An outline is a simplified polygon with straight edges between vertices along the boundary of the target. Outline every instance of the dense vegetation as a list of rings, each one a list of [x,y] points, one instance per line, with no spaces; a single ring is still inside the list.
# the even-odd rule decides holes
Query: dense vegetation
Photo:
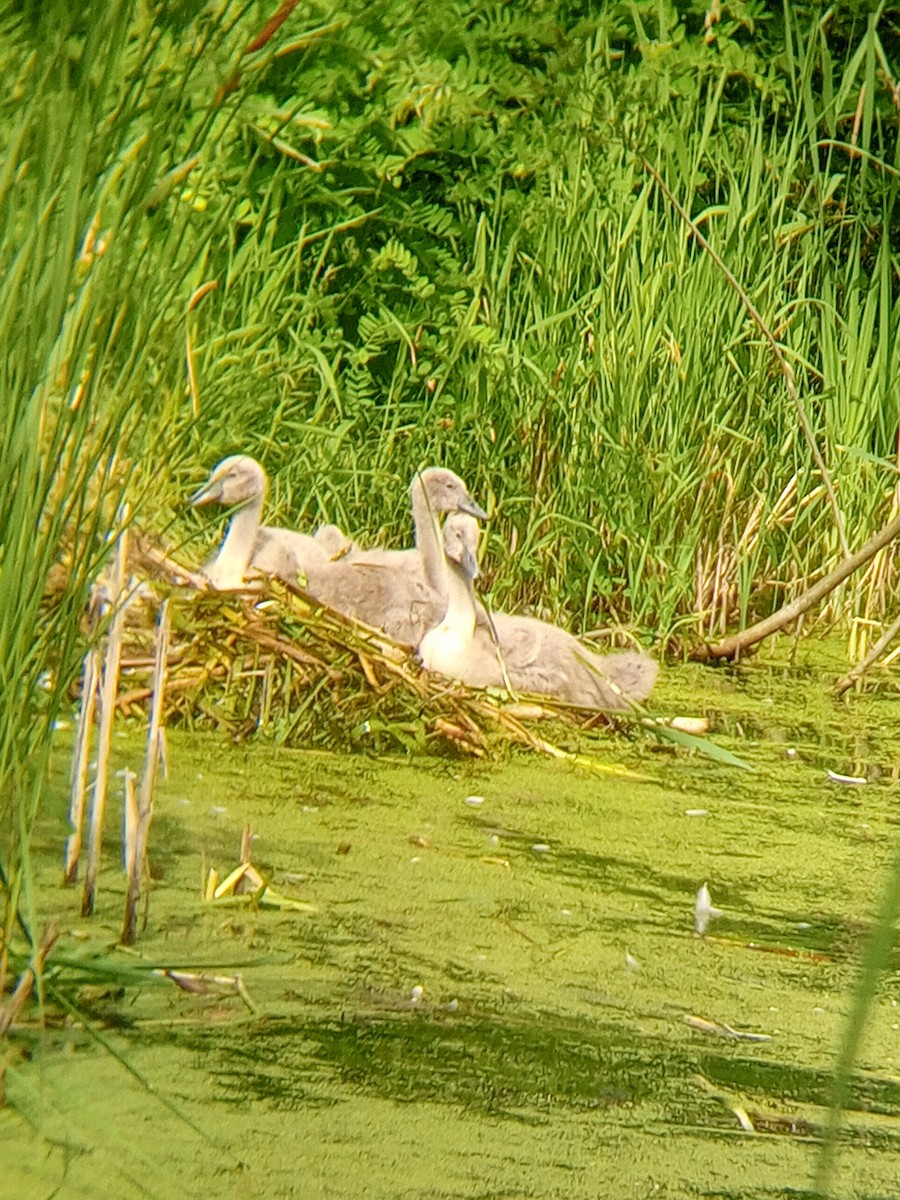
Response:
[[[532,604],[583,627],[622,619],[663,640],[680,627],[697,633],[765,608],[841,554],[838,531],[784,381],[736,291],[697,243],[645,167],[646,158],[724,258],[792,362],[816,438],[834,481],[852,544],[885,520],[894,502],[897,454],[897,43],[891,18],[863,7],[663,4],[580,6],[546,1],[528,8],[481,4],[281,5],[275,16],[262,4],[8,5],[2,25],[8,90],[1,111],[8,151],[1,181],[4,329],[2,474],[12,485],[0,497],[3,691],[14,698],[0,744],[10,747],[40,675],[54,660],[68,681],[78,608],[127,481],[133,511],[145,525],[193,534],[180,499],[213,459],[238,448],[257,454],[274,474],[274,507],[284,520],[338,519],[356,534],[408,535],[403,488],[414,467],[437,460],[455,466],[492,508],[488,576],[499,604]],[[878,617],[890,599],[889,565],[881,560],[843,599],[847,609]],[[40,595],[62,545],[73,569],[58,623],[40,625]],[[186,340],[195,376],[185,384]]]
[[[403,537],[408,519],[398,498],[413,467],[436,459],[454,465],[493,506],[490,555],[498,602],[538,604],[589,627],[619,617],[665,636],[690,613],[710,626],[772,600],[782,584],[820,569],[840,547],[794,408],[738,298],[692,240],[641,164],[646,155],[719,248],[793,361],[851,531],[865,533],[887,513],[894,476],[870,460],[897,457],[894,343],[896,274],[891,252],[897,119],[890,65],[875,29],[848,19],[835,36],[800,12],[773,22],[761,8],[734,6],[704,36],[704,6],[611,6],[592,17],[546,5],[524,17],[505,7],[373,9],[303,16],[326,33],[292,54],[267,53],[242,113],[244,125],[215,163],[199,164],[189,192],[209,202],[200,224],[240,199],[238,213],[205,262],[221,289],[198,316],[198,362],[203,398],[192,454],[205,460],[240,446],[256,446],[278,475],[283,511],[334,515],[352,529]],[[881,608],[883,593],[863,592],[859,602]]]
[[[725,262],[785,354],[833,484],[851,548],[892,516],[898,501],[898,410],[900,46],[896,10],[868,5],[640,0],[628,4],[429,2],[292,2],[11,0],[0,8],[2,158],[0,162],[0,480],[0,867],[5,894],[3,941],[36,925],[27,849],[53,728],[83,650],[80,612],[118,524],[132,516],[199,558],[205,534],[182,500],[217,458],[241,449],[263,460],[273,477],[272,514],[286,523],[337,520],[357,537],[408,538],[405,486],[414,468],[437,462],[456,468],[491,512],[486,574],[498,606],[534,606],[579,629],[623,622],[663,648],[767,611],[842,556],[839,528],[785,379],[744,300],[678,215],[677,200]],[[833,600],[830,615],[882,619],[894,602],[889,553]],[[42,600],[52,569],[64,560],[60,597],[49,616]]]
[[[455,466],[492,510],[487,562],[497,604],[531,604],[581,628],[622,620],[663,642],[679,628],[690,637],[767,607],[841,554],[839,533],[783,377],[739,296],[691,234],[644,164],[652,164],[740,281],[790,361],[854,545],[887,518],[895,501],[897,445],[897,41],[891,17],[856,6],[657,4],[581,6],[548,0],[532,6],[415,3],[268,5],[185,2],[173,5],[8,4],[1,24],[7,88],[0,111],[7,148],[0,185],[4,357],[0,589],[1,780],[34,760],[77,657],[79,611],[125,490],[137,519],[180,540],[199,534],[181,500],[218,456],[241,449],[258,455],[273,474],[273,508],[283,521],[337,519],[356,535],[409,536],[404,486],[414,468],[433,461]],[[843,598],[844,609],[878,617],[892,597],[885,556]],[[70,567],[64,601],[51,623],[41,618],[41,593],[62,550]],[[42,719],[21,722],[41,696]],[[57,688],[37,686],[50,666]]]

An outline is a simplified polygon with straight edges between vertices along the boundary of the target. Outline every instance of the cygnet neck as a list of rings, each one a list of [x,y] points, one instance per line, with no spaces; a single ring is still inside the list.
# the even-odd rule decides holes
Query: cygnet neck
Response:
[[[426,633],[419,646],[419,656],[426,669],[438,671],[451,677],[459,676],[474,637],[476,624],[476,611],[471,578],[456,564],[445,559],[447,608],[443,620]]]
[[[417,475],[410,488],[410,499],[413,518],[415,544],[421,555],[426,582],[438,595],[445,595],[447,588],[447,566],[443,551],[440,528],[437,515],[430,502],[421,476]]]
[[[451,561],[444,559],[447,589],[447,610],[441,628],[452,630],[457,637],[470,641],[474,635],[476,624],[476,607],[472,580],[462,567]]]
[[[260,526],[264,496],[260,493],[250,498],[232,517],[226,535],[218,552],[207,573],[211,583],[218,588],[240,587],[244,581],[254,550]]]

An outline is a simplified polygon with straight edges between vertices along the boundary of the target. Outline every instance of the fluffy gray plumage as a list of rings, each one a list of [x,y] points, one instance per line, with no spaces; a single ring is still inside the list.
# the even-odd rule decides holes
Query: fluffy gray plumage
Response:
[[[576,638],[563,629],[534,618],[497,613],[492,618],[496,643],[486,619],[480,619],[472,582],[477,574],[477,523],[467,516],[450,516],[444,524],[443,541],[448,571],[448,608],[441,621],[424,636],[418,650],[423,665],[473,687],[506,687],[508,682],[514,690],[551,696],[583,707],[619,710],[627,708],[630,701],[642,701],[650,694],[658,672],[657,662],[636,651],[599,655],[583,646]]]

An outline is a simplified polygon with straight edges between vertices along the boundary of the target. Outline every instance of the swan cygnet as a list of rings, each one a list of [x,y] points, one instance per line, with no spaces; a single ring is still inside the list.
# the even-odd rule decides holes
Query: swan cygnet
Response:
[[[321,546],[329,559],[336,560],[358,550],[357,546],[336,524],[324,524],[315,530],[313,537],[317,544]]]
[[[483,509],[474,501],[460,477],[448,469],[433,467],[416,473],[411,481],[409,492],[414,528],[414,547],[400,550],[379,548],[363,549],[355,548],[348,553],[348,561],[362,567],[386,567],[422,575],[429,586],[443,594],[446,584],[446,570],[438,517],[450,513],[462,513],[481,520],[487,519]]]
[[[438,521],[440,515],[448,513],[468,514],[470,519],[487,519],[484,511],[475,501],[460,477],[446,468],[429,468],[415,475],[410,486],[410,497],[415,533],[415,547],[407,550],[352,551],[336,561],[311,566],[307,573],[306,591],[312,598],[344,615],[384,631],[395,641],[412,648],[416,646],[425,632],[439,620],[447,605],[447,569]]]
[[[203,566],[203,575],[216,590],[244,587],[247,571],[275,576],[296,585],[311,567],[329,562],[330,554],[314,537],[283,528],[262,526],[261,517],[268,481],[265,471],[259,463],[247,455],[227,457],[216,465],[205,484],[191,497],[189,503],[194,507],[214,503],[236,508],[218,552]]]
[[[472,582],[477,576],[477,523],[466,516],[449,516],[444,524],[444,545],[448,568],[448,606],[444,619],[424,636],[418,649],[422,665],[473,687],[506,687],[508,682],[517,691],[548,695],[582,707],[615,710],[627,710],[630,701],[641,702],[650,694],[658,673],[658,664],[646,655],[630,651],[598,656],[565,630],[534,618],[496,613],[491,618],[496,636],[496,645],[487,622],[480,622]]]

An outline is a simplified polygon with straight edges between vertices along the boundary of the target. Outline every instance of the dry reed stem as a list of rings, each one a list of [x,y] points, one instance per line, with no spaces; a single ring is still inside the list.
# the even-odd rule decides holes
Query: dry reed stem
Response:
[[[123,867],[129,879],[133,873],[136,856],[137,821],[138,821],[137,804],[134,783],[137,777],[135,772],[128,768],[116,773],[123,781]]]
[[[75,882],[82,843],[82,834],[87,778],[89,751],[96,707],[98,678],[100,669],[99,658],[96,648],[91,648],[85,656],[82,677],[82,685],[70,784],[69,822],[72,831],[66,841],[64,871],[64,882],[69,885]]]
[[[47,958],[59,935],[59,928],[54,924],[50,924],[46,929],[30,966],[26,968],[20,977],[16,987],[6,1003],[0,1011],[0,1037],[5,1036],[27,1001],[39,976],[42,972]]]
[[[152,688],[153,692],[143,773],[138,800],[134,852],[128,884],[124,921],[121,942],[125,945],[133,945],[136,939],[138,906],[140,901],[141,879],[144,873],[153,807],[153,793],[161,745],[161,732],[166,685],[169,633],[169,602],[167,598],[160,607],[157,628],[156,650]]]
[[[881,656],[900,631],[900,617],[899,615],[873,646],[864,659],[838,680],[835,685],[835,691],[838,696],[842,695],[856,683]]]
[[[97,759],[90,818],[88,855],[81,909],[81,916],[88,917],[94,912],[101,852],[109,757],[116,701],[127,595],[125,587],[125,572],[127,553],[128,529],[123,527],[118,539],[112,580],[114,611],[111,622],[102,674],[100,697],[100,728],[98,736]]]

